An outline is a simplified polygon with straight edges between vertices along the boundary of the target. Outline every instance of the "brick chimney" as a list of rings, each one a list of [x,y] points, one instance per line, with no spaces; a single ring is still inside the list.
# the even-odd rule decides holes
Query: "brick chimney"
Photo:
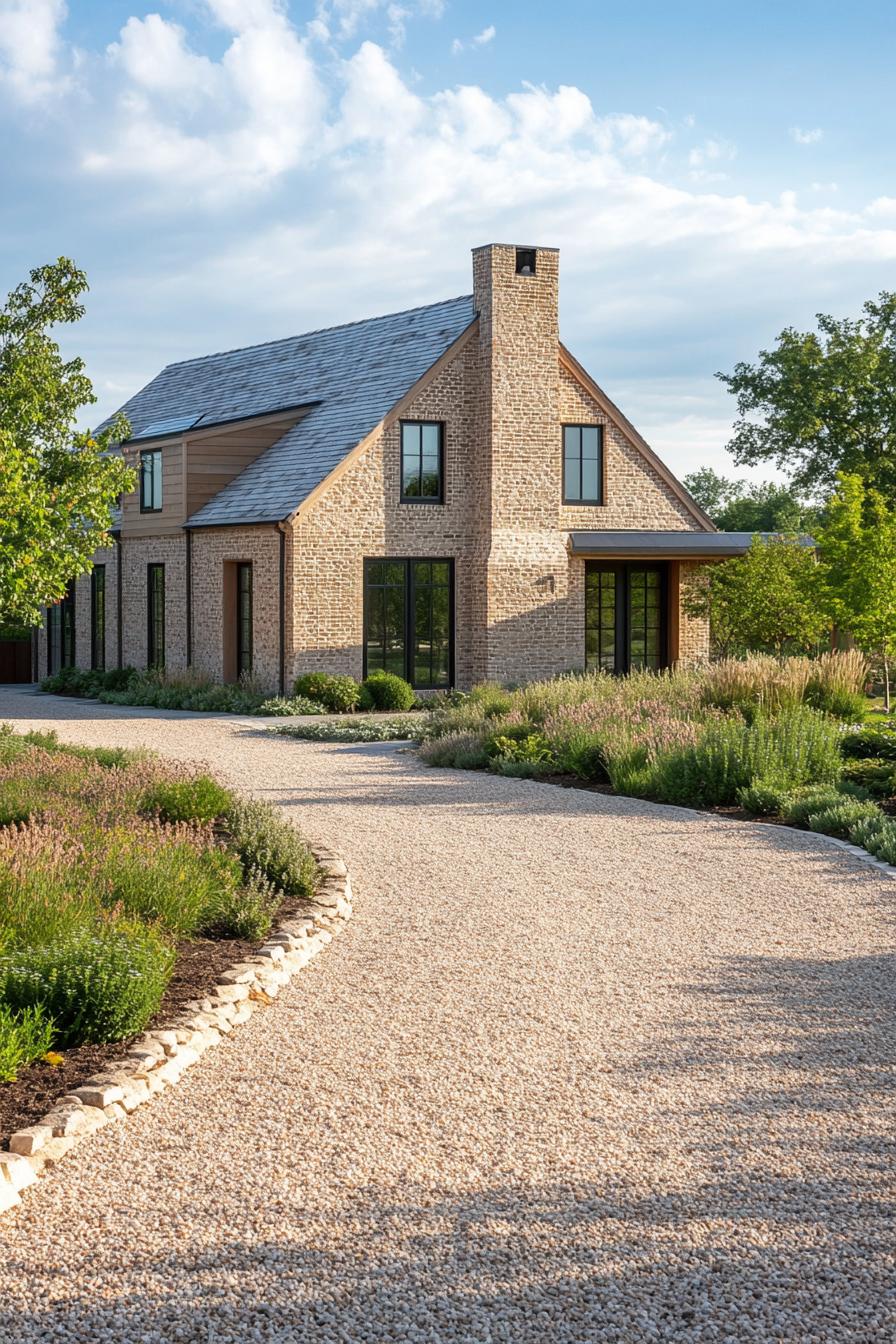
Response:
[[[548,518],[556,516],[554,479],[559,450],[558,282],[560,257],[557,249],[491,244],[473,250],[474,305],[479,315],[481,364],[488,433],[493,528],[546,525]]]
[[[566,628],[569,563],[559,516],[561,447],[558,306],[559,255],[557,249],[491,244],[473,250],[474,304],[479,315],[481,407],[477,464],[480,475],[478,528],[481,571],[474,602],[477,627],[484,631],[482,646],[475,651],[476,676],[501,680],[518,676],[519,666],[528,666],[533,677],[574,665],[575,655]]]

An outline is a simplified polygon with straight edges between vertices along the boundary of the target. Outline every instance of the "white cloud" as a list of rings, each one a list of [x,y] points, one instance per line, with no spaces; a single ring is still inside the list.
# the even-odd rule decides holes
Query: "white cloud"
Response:
[[[299,165],[319,124],[325,101],[308,49],[276,0],[205,0],[211,18],[233,38],[218,63],[190,49],[183,29],[157,15],[129,19],[107,54],[108,62],[125,81],[119,88],[117,113],[82,157],[86,169],[99,174],[162,179],[171,188],[184,179],[217,197],[237,194],[250,184],[263,185]]]
[[[736,157],[737,151],[735,146],[727,141],[715,138],[709,138],[700,145],[692,148],[688,156],[691,181],[707,183],[726,180],[727,173],[720,171],[722,164],[732,162]]]
[[[490,24],[473,37],[466,43],[459,38],[454,38],[451,47],[451,55],[458,55],[468,47],[482,47],[492,42],[496,35],[496,25]]]
[[[722,182],[737,158],[735,147],[719,136],[695,141],[678,118],[606,111],[575,86],[524,85],[502,93],[469,82],[424,94],[386,49],[386,29],[437,9],[411,0],[375,5],[330,4],[300,31],[277,0],[191,0],[217,26],[218,55],[200,46],[184,5],[181,26],[153,12],[129,19],[108,51],[88,57],[92,102],[66,87],[52,141],[30,141],[31,117],[19,142],[48,166],[43,176],[67,213],[72,253],[90,263],[94,303],[103,286],[115,296],[107,305],[97,381],[120,385],[170,359],[419,303],[469,289],[468,247],[496,239],[557,245],[562,250],[564,333],[613,393],[625,377],[619,400],[653,442],[690,467],[726,438],[728,408],[710,373],[750,355],[790,321],[810,324],[816,310],[852,311],[896,261],[896,197],[879,196],[863,209],[834,208],[826,195],[749,197]],[[58,40],[60,6],[50,40],[15,61],[49,86],[73,67],[71,52]],[[374,26],[382,41],[337,38],[342,22]],[[706,385],[696,401],[676,400],[675,390],[698,370]],[[662,398],[652,402],[643,389],[672,366]],[[10,30],[1,26],[0,59],[9,79]],[[674,157],[667,146],[686,137],[686,149]],[[53,216],[41,201],[40,227]]]
[[[814,128],[809,130],[805,130],[798,127],[792,127],[790,130],[790,135],[794,142],[800,145],[806,146],[818,143],[823,139],[823,132],[821,128]]]
[[[0,0],[0,86],[6,85],[17,100],[27,104],[35,104],[53,96],[65,94],[70,84],[69,77],[61,67],[63,51],[59,30],[67,14],[65,0]]]

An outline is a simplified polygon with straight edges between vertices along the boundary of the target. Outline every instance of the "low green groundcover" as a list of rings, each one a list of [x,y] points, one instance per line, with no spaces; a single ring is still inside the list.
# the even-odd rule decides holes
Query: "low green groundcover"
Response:
[[[157,1009],[173,967],[177,943],[196,937],[262,939],[283,897],[306,897],[314,893],[317,865],[298,833],[267,804],[242,800],[208,776],[142,752],[68,747],[49,734],[17,734],[4,724],[0,728],[0,1082],[12,1080],[19,1069],[51,1048],[119,1040],[141,1030]]]

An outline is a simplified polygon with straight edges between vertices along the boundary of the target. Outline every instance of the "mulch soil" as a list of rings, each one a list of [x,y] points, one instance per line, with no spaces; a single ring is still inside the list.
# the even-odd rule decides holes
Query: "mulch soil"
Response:
[[[12,1133],[40,1120],[60,1098],[82,1084],[93,1075],[103,1071],[110,1062],[121,1058],[136,1036],[121,1041],[102,1044],[86,1044],[64,1051],[61,1064],[55,1065],[39,1060],[21,1071],[13,1083],[0,1083],[0,1151],[6,1149]],[[186,1002],[207,996],[218,981],[221,973],[237,962],[253,954],[258,944],[238,939],[194,939],[179,946],[174,970],[157,1012],[145,1029],[163,1028],[177,1017]],[[297,902],[282,903],[275,921],[286,918],[297,909]]]

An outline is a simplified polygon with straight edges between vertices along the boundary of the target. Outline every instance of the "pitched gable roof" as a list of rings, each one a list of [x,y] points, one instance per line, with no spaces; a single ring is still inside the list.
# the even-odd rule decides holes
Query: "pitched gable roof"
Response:
[[[121,408],[131,422],[133,440],[154,432],[159,424],[193,422],[190,428],[199,429],[310,403],[308,414],[187,521],[190,526],[276,522],[287,518],[458,338],[474,318],[472,297],[465,297],[251,347],[171,364]]]

